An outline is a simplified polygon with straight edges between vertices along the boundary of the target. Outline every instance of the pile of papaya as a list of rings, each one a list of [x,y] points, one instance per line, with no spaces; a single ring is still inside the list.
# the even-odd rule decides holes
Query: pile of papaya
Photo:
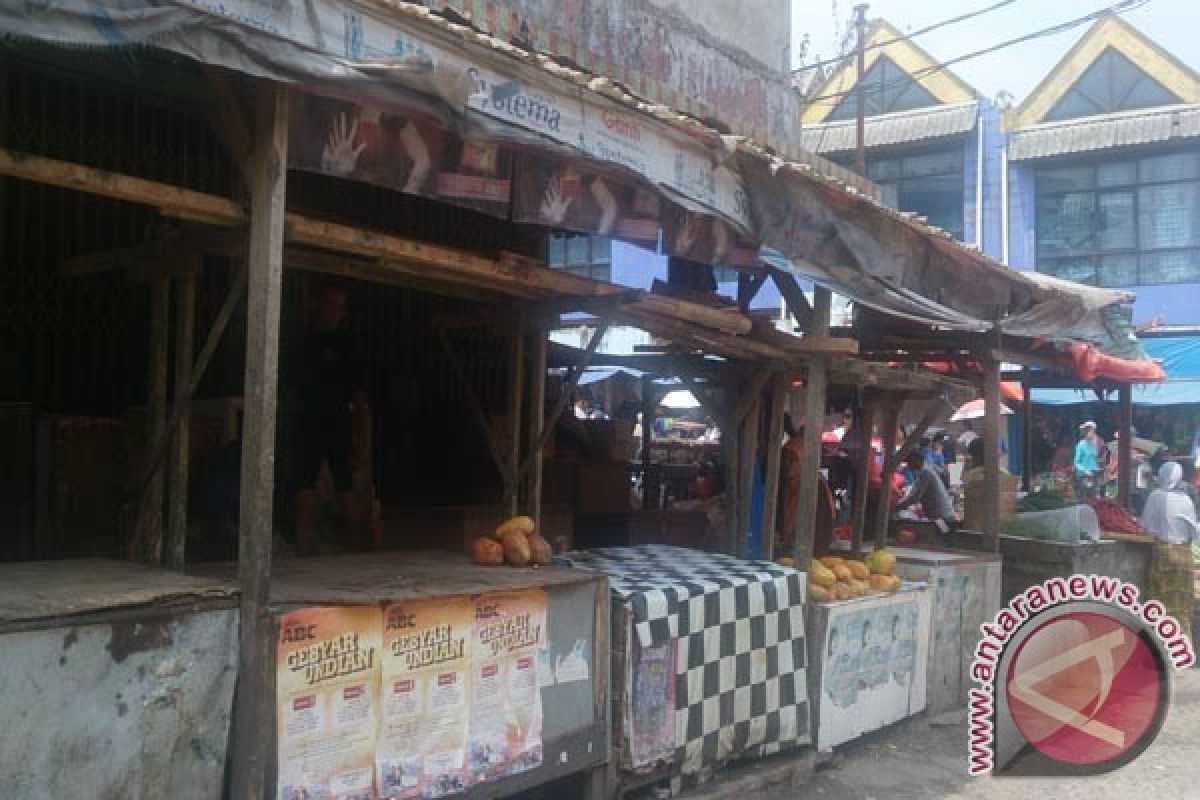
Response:
[[[517,567],[550,564],[552,557],[552,550],[548,542],[537,532],[534,520],[527,516],[515,516],[501,523],[490,535],[480,537],[472,544],[471,559],[476,564],[497,566],[507,564]]]
[[[901,579],[894,575],[896,560],[894,554],[880,548],[869,554],[861,561],[839,556],[823,556],[813,561],[809,568],[807,589],[809,598],[816,602],[828,602],[853,599],[870,594],[890,593],[900,589]]]

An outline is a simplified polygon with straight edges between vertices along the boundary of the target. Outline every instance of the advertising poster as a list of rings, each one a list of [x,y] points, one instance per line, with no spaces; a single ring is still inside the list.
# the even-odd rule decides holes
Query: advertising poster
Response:
[[[583,164],[573,161],[526,157],[518,161],[514,217],[516,221],[611,237],[653,247],[657,244],[661,201],[655,192],[587,169]]]
[[[397,602],[385,605],[383,612],[382,715],[377,752],[379,796],[385,800],[441,797],[467,788],[468,705],[469,701],[475,603],[468,597]]]
[[[381,651],[381,617],[379,607],[307,608],[282,615],[277,651],[278,800],[374,800],[374,760],[379,711],[378,693]]]
[[[496,143],[465,140],[421,114],[381,109],[314,95],[300,95],[292,112],[289,151],[291,168],[361,181],[503,217],[507,216],[511,191],[509,151]]]
[[[538,651],[546,645],[546,620],[547,596],[542,589],[481,595],[474,600],[474,669],[471,689],[469,767],[473,783],[522,772],[541,765],[543,756],[541,735],[542,711],[538,677]]]
[[[664,252],[696,262],[719,266],[738,267],[752,267],[758,263],[758,251],[756,246],[742,237],[728,224],[716,216],[700,214],[671,204],[664,215],[662,248]]]

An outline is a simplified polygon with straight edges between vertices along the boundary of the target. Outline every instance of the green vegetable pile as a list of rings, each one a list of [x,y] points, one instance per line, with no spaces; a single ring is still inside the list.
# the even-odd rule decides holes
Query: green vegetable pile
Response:
[[[1070,505],[1060,494],[1052,490],[1045,489],[1040,491],[1032,492],[1019,500],[1016,505],[1016,512],[1032,512],[1056,510],[1064,508]]]

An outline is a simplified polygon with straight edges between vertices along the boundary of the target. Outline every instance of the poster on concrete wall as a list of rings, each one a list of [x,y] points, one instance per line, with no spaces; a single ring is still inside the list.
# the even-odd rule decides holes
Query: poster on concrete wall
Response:
[[[302,798],[331,798],[365,800],[375,797],[374,764],[378,720],[381,641],[381,616],[379,607],[336,607],[303,609],[282,615],[276,653],[278,775],[278,800],[298,800]]]
[[[398,602],[383,606],[382,714],[377,752],[379,796],[385,800],[406,800],[410,798],[435,798],[467,789],[468,705],[474,635],[474,604],[469,596]]]
[[[464,139],[421,113],[373,107],[316,95],[298,95],[291,114],[289,156],[290,168],[370,183],[506,218],[511,191],[509,150],[496,142]]]
[[[540,766],[543,760],[541,695],[539,690],[537,662],[539,650],[546,645],[547,595],[542,589],[479,595],[474,604],[474,654],[469,731],[469,767],[473,783],[519,773]]]

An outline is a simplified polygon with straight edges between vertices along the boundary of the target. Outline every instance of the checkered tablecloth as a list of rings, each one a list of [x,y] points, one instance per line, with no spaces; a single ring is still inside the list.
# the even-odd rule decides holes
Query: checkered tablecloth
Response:
[[[562,559],[571,566],[607,575],[614,596],[629,605],[638,642],[648,648],[676,638],[676,764],[684,775],[692,775],[737,755],[763,755],[810,742],[804,628],[804,574],[776,564],[668,546],[645,546],[573,552]]]

